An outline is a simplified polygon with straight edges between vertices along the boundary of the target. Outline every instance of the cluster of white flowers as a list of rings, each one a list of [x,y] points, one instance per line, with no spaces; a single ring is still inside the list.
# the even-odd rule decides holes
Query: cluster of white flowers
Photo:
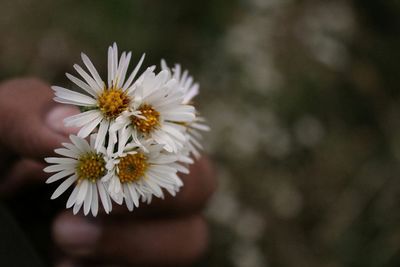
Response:
[[[63,143],[63,147],[54,151],[64,157],[50,157],[45,159],[47,163],[52,164],[43,170],[54,174],[45,182],[50,183],[64,179],[50,198],[55,199],[73,185],[75,186],[66,204],[67,208],[73,207],[74,215],[83,207],[84,214],[92,213],[95,217],[99,209],[99,197],[106,214],[112,210],[112,200],[121,206],[124,201],[130,212],[142,202],[150,202],[153,196],[163,198],[165,190],[174,196],[183,184],[177,173],[189,173],[187,165],[193,163],[192,156],[199,158],[201,132],[210,130],[192,104],[192,99],[199,93],[199,86],[186,71],[182,71],[179,63],[170,69],[164,61],[161,62],[161,70],[157,74],[155,66],[148,67],[141,75],[137,75],[144,59],[144,54],[128,77],[128,69],[132,53],[123,52],[119,58],[115,42],[108,50],[108,79],[105,83],[88,57],[82,53],[82,60],[88,72],[75,63],[74,68],[82,78],[81,79],[67,73],[67,78],[84,91],[82,93],[56,86],[51,87],[55,93],[54,101],[79,106],[83,112],[65,119],[65,125],[81,128],[76,136],[70,135],[71,143]]]

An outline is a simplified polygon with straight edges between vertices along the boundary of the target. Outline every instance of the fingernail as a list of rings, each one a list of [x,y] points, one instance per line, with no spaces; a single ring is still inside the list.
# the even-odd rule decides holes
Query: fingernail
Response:
[[[79,113],[79,110],[75,107],[59,105],[57,105],[52,108],[49,111],[46,116],[45,121],[45,122],[48,126],[50,128],[56,132],[63,135],[68,136],[71,134],[77,133],[79,129],[75,127],[66,127],[64,124],[64,119],[70,116],[75,115]]]
[[[54,237],[57,244],[63,249],[67,251],[76,255],[88,255],[94,251],[101,234],[101,229],[99,225],[92,221],[86,218],[78,216],[74,216],[64,216],[60,218],[54,223],[53,230]]]

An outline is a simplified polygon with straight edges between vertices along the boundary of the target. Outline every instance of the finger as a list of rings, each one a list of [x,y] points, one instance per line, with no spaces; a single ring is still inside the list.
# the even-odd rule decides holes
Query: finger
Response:
[[[56,243],[68,256],[98,262],[104,262],[112,264],[127,264],[143,266],[183,266],[191,264],[202,255],[206,248],[208,239],[207,227],[202,217],[196,215],[171,219],[142,221],[120,220],[94,220],[81,216],[75,216],[68,212],[64,212],[55,221],[53,227],[53,236]]]
[[[5,197],[12,195],[19,190],[29,186],[34,183],[44,182],[48,175],[42,171],[45,166],[43,163],[30,159],[25,158],[17,161],[11,165],[7,173],[4,174],[0,179],[0,196]]]
[[[0,116],[1,120],[0,127],[0,143],[17,154],[35,158],[40,158],[52,154],[54,149],[64,142],[69,132],[77,131],[75,129],[63,128],[62,119],[79,111],[75,108],[56,104],[52,101],[53,95],[49,86],[39,80],[31,78],[11,80],[0,84]]]
[[[13,164],[13,163],[19,159],[19,156],[14,153],[7,148],[3,146],[0,143],[0,174],[2,174],[8,172],[8,171]],[[1,177],[0,179],[1,181]]]

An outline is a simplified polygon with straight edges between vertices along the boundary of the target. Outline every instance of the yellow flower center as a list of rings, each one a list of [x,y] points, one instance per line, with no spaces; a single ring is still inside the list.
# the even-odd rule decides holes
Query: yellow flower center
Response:
[[[144,104],[140,106],[138,110],[141,111],[141,116],[145,117],[145,119],[134,116],[131,117],[132,122],[135,127],[141,132],[145,134],[148,134],[153,130],[159,125],[159,121],[160,113],[154,109],[151,105],[145,104]]]
[[[100,155],[93,152],[91,152],[82,156],[78,159],[78,163],[76,169],[78,176],[78,181],[80,181],[84,179],[86,179],[94,183],[105,175],[106,172],[105,167],[105,161]]]
[[[130,100],[127,94],[120,89],[118,88],[108,88],[110,89],[105,89],[102,93],[98,98],[98,104],[99,108],[105,117],[109,119],[113,119],[119,116],[123,111],[127,110]]]
[[[136,182],[140,180],[144,175],[147,168],[148,167],[147,158],[146,156],[140,153],[135,153],[137,154],[129,154],[126,156],[122,158],[120,158],[120,162],[117,165],[118,171],[118,176],[120,180],[121,183],[132,182]]]

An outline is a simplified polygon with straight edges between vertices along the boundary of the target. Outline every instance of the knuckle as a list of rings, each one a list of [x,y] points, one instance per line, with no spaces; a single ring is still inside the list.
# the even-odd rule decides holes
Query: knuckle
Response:
[[[205,192],[205,196],[207,200],[208,199],[214,194],[217,189],[218,185],[217,182],[215,169],[213,168],[211,163],[209,159],[207,158],[202,158],[201,161],[201,165],[203,170],[203,174],[207,184],[205,187],[206,188]]]
[[[217,187],[217,182],[215,174],[210,162],[207,158],[202,158],[192,167],[191,172],[188,176],[183,179],[185,184],[181,192],[177,196],[177,200],[183,205],[188,207],[193,211],[202,210],[207,204],[209,200],[214,193]]]
[[[182,247],[182,257],[180,263],[184,265],[193,263],[203,256],[208,246],[208,227],[206,221],[200,216],[195,216],[192,220],[188,229],[189,233],[184,237]]]
[[[16,97],[24,95],[24,99],[19,99],[20,101],[25,99],[33,100],[29,97],[35,95],[35,99],[42,98],[43,96],[48,97],[51,93],[49,85],[43,81],[37,78],[33,77],[24,77],[22,78],[18,78],[12,79],[5,81],[0,84],[0,95],[10,97]],[[37,93],[40,92],[40,94]]]

